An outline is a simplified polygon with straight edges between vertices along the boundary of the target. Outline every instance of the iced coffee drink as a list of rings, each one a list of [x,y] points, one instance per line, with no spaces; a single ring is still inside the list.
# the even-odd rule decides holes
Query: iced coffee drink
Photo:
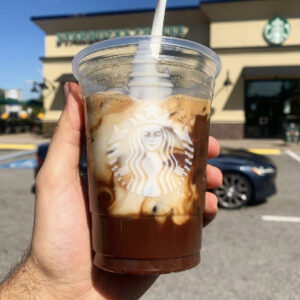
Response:
[[[88,125],[87,133],[88,139],[89,179],[92,183],[91,206],[93,217],[93,242],[96,253],[95,263],[100,267],[114,272],[137,273],[146,274],[176,271],[190,268],[199,263],[199,253],[201,238],[202,216],[204,207],[205,175],[210,108],[209,100],[181,95],[173,95],[161,101],[137,101],[122,93],[107,92],[93,94],[86,99]]]
[[[89,195],[89,205],[92,218],[92,242],[95,253],[94,262],[97,267],[113,272],[132,274],[159,274],[185,270],[196,266],[200,260],[200,255],[205,189],[205,175],[209,130],[210,110],[215,78],[220,70],[220,63],[216,53],[199,44],[172,38],[147,36],[116,39],[90,46],[74,58],[73,67],[75,77],[79,79],[85,100],[85,111],[88,163]],[[148,54],[154,42],[159,46],[159,55],[155,57]]]

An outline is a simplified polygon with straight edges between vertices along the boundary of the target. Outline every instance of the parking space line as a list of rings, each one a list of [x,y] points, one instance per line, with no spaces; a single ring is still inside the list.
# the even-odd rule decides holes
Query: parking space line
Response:
[[[37,151],[35,150],[26,150],[24,151],[20,151],[5,155],[1,156],[0,157],[0,161],[11,159],[22,156],[33,154]]]
[[[36,149],[36,145],[32,144],[0,144],[0,149],[3,150],[27,150]]]
[[[248,151],[256,154],[267,155],[280,155],[281,153],[280,149],[274,148],[249,148]]]
[[[36,159],[32,158],[28,158],[30,159],[25,159],[15,160],[12,162],[7,163],[0,165],[0,169],[31,169],[36,168],[37,164],[37,163]]]
[[[286,153],[287,154],[294,159],[299,162],[300,162],[300,156],[298,155],[294,152],[290,150],[287,150],[285,151]]]
[[[280,216],[264,215],[261,217],[263,221],[267,221],[280,222],[285,222],[296,223],[300,223],[300,217],[294,217]]]

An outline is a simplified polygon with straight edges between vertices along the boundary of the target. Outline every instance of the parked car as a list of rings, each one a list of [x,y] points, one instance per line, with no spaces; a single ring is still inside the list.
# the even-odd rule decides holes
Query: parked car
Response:
[[[219,156],[219,157],[209,160],[208,163],[220,169],[223,174],[223,181],[222,186],[212,191],[217,195],[219,206],[226,208],[239,208],[247,204],[264,199],[276,193],[275,179],[277,170],[275,166],[271,160],[264,156],[255,154],[241,149],[236,150],[225,148]]]
[[[220,188],[212,190],[218,197],[219,206],[230,209],[239,208],[245,205],[258,200],[264,199],[276,193],[275,179],[276,175],[276,168],[270,159],[264,156],[251,153],[244,150],[236,150],[225,148],[220,155],[216,158],[208,160],[208,163],[219,168],[223,174],[223,182]],[[48,150],[49,144],[42,144],[38,147],[37,156],[37,167],[35,170],[35,176],[45,159]],[[82,175],[85,175],[87,166],[86,152],[84,149],[81,159],[79,168]]]
[[[37,158],[37,163],[36,167],[34,171],[35,178],[42,165],[46,157],[47,152],[49,147],[49,143],[43,143],[45,144],[40,144],[37,150],[36,156]],[[79,167],[81,176],[82,175],[86,175],[87,171],[87,163],[86,152],[86,148],[84,148],[81,159]]]

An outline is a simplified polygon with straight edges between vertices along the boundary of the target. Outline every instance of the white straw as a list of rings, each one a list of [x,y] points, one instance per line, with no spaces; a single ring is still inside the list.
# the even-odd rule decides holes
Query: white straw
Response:
[[[165,15],[166,5],[167,0],[158,0],[153,21],[152,29],[151,34],[152,35],[158,36],[162,36],[163,30],[164,19]]]
[[[163,32],[164,16],[165,18],[166,4],[167,0],[158,0],[153,21],[152,29],[151,34],[153,36],[162,36]],[[159,41],[153,42],[150,44],[152,55],[157,59],[160,51],[161,43],[161,41],[157,40]]]
[[[134,58],[132,62],[132,71],[130,74],[130,80],[128,85],[129,89],[129,95],[135,99],[144,100],[159,100],[164,99],[172,94],[173,85],[167,70],[162,72],[157,69],[158,60],[161,47],[164,19],[167,0],[158,0],[155,12],[150,41],[148,38],[140,41]]]

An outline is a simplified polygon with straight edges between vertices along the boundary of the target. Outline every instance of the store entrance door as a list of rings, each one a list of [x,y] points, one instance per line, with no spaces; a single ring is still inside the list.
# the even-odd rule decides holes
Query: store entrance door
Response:
[[[245,133],[245,137],[250,138],[282,138],[284,135],[284,129],[291,120],[291,114],[293,110],[290,106],[291,99],[298,99],[300,102],[300,80],[247,80],[245,83],[245,112],[246,116]],[[295,118],[294,118],[297,123],[298,116],[300,120],[300,110]],[[292,102],[294,103],[299,102],[294,100]]]

